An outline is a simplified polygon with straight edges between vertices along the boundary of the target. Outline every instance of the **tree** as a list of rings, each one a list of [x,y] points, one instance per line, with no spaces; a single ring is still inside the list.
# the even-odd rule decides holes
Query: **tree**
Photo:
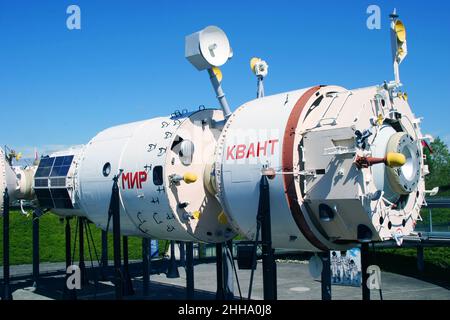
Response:
[[[435,187],[445,187],[450,185],[450,153],[447,145],[438,136],[430,145],[432,150],[431,154],[427,148],[425,149],[426,161],[429,167],[430,174],[426,176],[426,183],[427,189],[431,189]]]

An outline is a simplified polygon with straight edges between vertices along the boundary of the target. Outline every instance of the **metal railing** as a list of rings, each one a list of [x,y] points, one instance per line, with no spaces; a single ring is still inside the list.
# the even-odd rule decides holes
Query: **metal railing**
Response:
[[[422,212],[423,221],[419,222],[416,227],[416,231],[423,233],[430,237],[439,237],[450,238],[450,198],[433,199],[435,198],[428,198],[426,201],[427,205]],[[433,222],[433,215],[435,219]],[[439,218],[435,218],[437,217],[439,214]]]

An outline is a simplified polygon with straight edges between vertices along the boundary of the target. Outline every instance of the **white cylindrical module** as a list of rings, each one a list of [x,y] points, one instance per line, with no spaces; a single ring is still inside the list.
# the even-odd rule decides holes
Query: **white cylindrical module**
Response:
[[[119,183],[121,207],[121,230],[123,234],[163,239],[191,241],[216,242],[223,242],[232,238],[235,234],[230,226],[219,218],[222,212],[220,204],[216,198],[207,191],[203,181],[204,172],[209,160],[215,149],[216,141],[221,132],[212,124],[223,119],[222,112],[217,110],[201,110],[196,112],[183,114],[178,113],[168,117],[157,118],[110,128],[100,133],[88,143],[82,154],[76,175],[75,198],[85,216],[103,229],[107,227],[109,205],[114,176],[120,173]]]
[[[3,210],[3,198],[6,187],[7,188],[11,204],[18,200],[33,200],[35,195],[34,196],[33,182],[34,174],[36,170],[36,166],[25,166],[27,167],[12,166],[6,160],[6,156],[3,150],[0,147],[0,210]]]
[[[214,170],[217,194],[231,224],[242,235],[250,239],[255,237],[259,192],[259,184],[262,174],[269,175],[273,246],[279,248],[290,248],[311,251],[334,249],[344,249],[361,241],[380,241],[394,238],[401,244],[402,236],[412,233],[424,199],[424,176],[427,171],[423,162],[419,121],[412,113],[408,103],[398,95],[391,95],[382,87],[373,87],[356,90],[349,90],[334,86],[320,86],[271,96],[246,103],[235,111],[224,128],[216,151]],[[388,166],[387,156],[404,154],[406,163],[399,167]],[[371,164],[371,158],[381,158],[383,163]]]
[[[35,196],[33,185],[34,177],[37,167],[38,166],[32,165],[34,166],[19,167],[21,166],[14,166],[13,169],[16,175],[17,181],[16,195],[14,196],[18,199],[23,200],[34,200]]]
[[[218,196],[231,224],[243,236],[249,239],[254,239],[255,235],[259,193],[259,183],[263,166],[275,168],[280,172],[282,167],[281,150],[284,130],[287,120],[294,105],[307,90],[299,90],[282,94],[270,96],[252,101],[243,105],[232,114],[224,128],[217,147],[215,165],[215,172]],[[280,245],[287,248],[302,248],[308,250],[314,250],[314,246],[311,245],[300,231],[293,218],[286,200],[285,195],[282,176],[281,175],[270,181],[270,194],[272,225],[272,240],[275,245]]]

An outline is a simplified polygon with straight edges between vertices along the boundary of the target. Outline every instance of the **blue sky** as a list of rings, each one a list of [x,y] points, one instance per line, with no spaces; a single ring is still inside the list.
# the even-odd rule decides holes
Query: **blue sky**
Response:
[[[255,55],[264,58],[270,65],[266,86],[266,95],[321,84],[333,84],[351,88],[373,85],[393,78],[391,63],[388,15],[395,6],[407,27],[409,53],[401,68],[402,81],[416,115],[423,116],[423,131],[450,141],[450,25],[448,1],[285,1],[156,1],[44,0],[38,1],[0,0],[0,108],[3,112],[0,128],[0,143],[9,145],[29,155],[35,145],[42,153],[70,145],[86,143],[99,131],[113,125],[169,114],[176,109],[195,109],[200,105],[214,108],[217,104],[206,73],[196,71],[184,57],[184,36],[208,25],[218,25],[228,34],[235,55],[222,69],[224,76],[223,86],[233,109],[255,97],[255,80],[249,68],[249,59]],[[382,11],[382,30],[368,30],[366,8],[372,4],[378,4]],[[81,30],[68,30],[66,26],[66,9],[71,3],[81,7]]]

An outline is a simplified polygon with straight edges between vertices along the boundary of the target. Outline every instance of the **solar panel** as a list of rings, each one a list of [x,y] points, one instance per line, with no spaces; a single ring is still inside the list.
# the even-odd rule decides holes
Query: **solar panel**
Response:
[[[63,157],[57,157],[55,160],[50,176],[54,177],[57,176],[59,177],[66,176],[70,168],[73,158],[73,156],[65,156]]]
[[[53,163],[55,159],[54,157],[50,158],[51,157],[49,157],[41,159],[39,166],[40,167],[49,167],[53,166]]]
[[[66,179],[72,163],[74,156],[70,155],[71,156],[63,156],[42,158],[35,175],[35,182],[34,187],[36,195],[41,206],[47,208],[72,209],[73,207],[70,195],[68,190],[66,187]]]
[[[73,160],[73,157],[75,156],[65,156],[64,159],[63,165],[66,166],[68,166],[66,165],[70,166]]]
[[[35,179],[35,187],[48,187],[48,179],[44,179],[40,178],[39,179]]]
[[[48,189],[35,189],[35,193],[38,199],[38,201],[41,207],[46,208],[55,208],[52,197],[51,196],[50,189],[46,188]]]
[[[54,163],[55,159],[54,157],[50,158],[44,158],[40,160],[39,166],[36,172],[35,177],[47,177],[49,176]]]
[[[65,157],[56,157],[53,165],[56,166],[61,166],[63,163],[63,158]]]
[[[73,207],[71,199],[67,189],[63,188],[64,189],[50,189],[51,194],[55,207],[55,208],[72,209]]]

